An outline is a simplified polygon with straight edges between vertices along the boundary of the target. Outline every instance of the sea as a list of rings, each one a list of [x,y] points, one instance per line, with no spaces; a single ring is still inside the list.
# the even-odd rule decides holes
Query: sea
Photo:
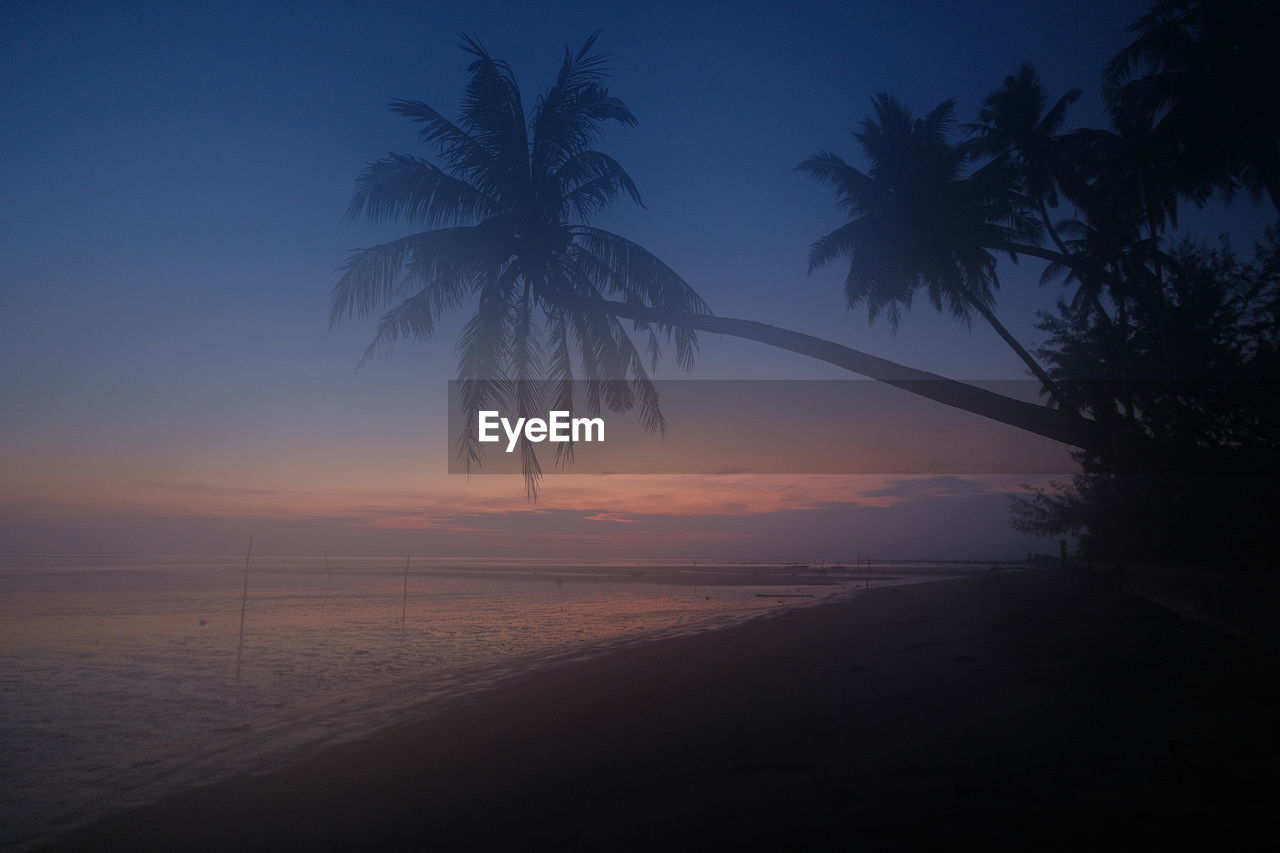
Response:
[[[386,725],[427,716],[450,700],[540,668],[603,654],[618,647],[715,629],[855,594],[862,590],[1006,568],[997,564],[884,562],[849,564],[743,563],[467,559],[304,557],[251,557],[232,557],[44,556],[0,555],[0,849],[23,849],[52,839],[72,827],[185,788],[241,774],[266,772],[326,746],[360,737]]]

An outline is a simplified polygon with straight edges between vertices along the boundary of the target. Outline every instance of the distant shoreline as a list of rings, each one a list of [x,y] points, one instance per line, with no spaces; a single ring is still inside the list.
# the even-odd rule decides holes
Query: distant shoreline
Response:
[[[775,847],[896,849],[914,844],[1069,845],[1200,841],[1224,846],[1274,828],[1280,746],[1273,735],[1280,702],[1275,660],[1114,589],[1087,586],[1075,575],[1043,571],[983,575],[949,582],[881,589],[697,635],[642,644],[588,660],[553,666],[461,700],[424,721],[397,725],[259,777],[234,779],[108,818],[67,835],[51,849],[212,849],[327,846],[438,846],[442,849],[770,849]]]

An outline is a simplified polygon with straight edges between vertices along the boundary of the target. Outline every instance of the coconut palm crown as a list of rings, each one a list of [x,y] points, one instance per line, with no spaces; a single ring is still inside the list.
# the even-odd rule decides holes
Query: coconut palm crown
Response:
[[[1079,89],[1071,89],[1048,107],[1049,98],[1033,66],[1025,61],[1015,73],[1007,76],[1000,88],[985,97],[977,122],[965,126],[972,137],[968,144],[977,156],[996,157],[1007,156],[1014,167],[1021,187],[1029,202],[1037,207],[1046,230],[1061,250],[1062,246],[1047,210],[1059,204],[1059,187],[1064,183],[1076,185],[1073,162],[1077,156],[1076,135],[1062,133],[1068,107],[1082,97]]]
[[[1052,390],[1052,379],[996,317],[997,255],[1030,254],[1058,258],[1039,247],[1040,225],[1018,183],[1017,169],[1006,156],[998,156],[969,172],[972,150],[950,142],[954,102],[947,100],[919,118],[898,100],[882,92],[873,99],[874,116],[864,121],[854,135],[871,166],[865,173],[832,151],[821,151],[802,161],[796,169],[835,189],[837,204],[850,219],[812,244],[809,266],[811,272],[844,258],[850,263],[844,286],[849,309],[865,307],[871,322],[884,313],[895,331],[918,290],[923,290],[933,307],[967,323],[974,312],[982,316],[1047,388]]]
[[[468,36],[459,45],[473,58],[456,122],[419,100],[392,100],[390,109],[422,126],[418,139],[435,151],[435,160],[395,153],[369,164],[359,176],[347,215],[372,222],[401,221],[427,230],[351,253],[331,294],[331,324],[384,310],[366,358],[404,338],[429,339],[441,314],[470,302],[475,307],[458,340],[461,403],[470,420],[456,448],[469,469],[484,457],[475,440],[474,418],[480,409],[503,409],[524,417],[550,408],[572,410],[575,379],[585,380],[586,409],[624,411],[638,407],[642,423],[652,431],[666,428],[647,369],[657,365],[660,333],[674,343],[678,364],[689,369],[698,345],[693,330],[635,323],[631,331],[595,305],[608,296],[624,303],[669,311],[707,313],[707,305],[681,277],[643,247],[588,222],[620,196],[642,203],[633,180],[615,159],[593,148],[606,121],[635,126],[635,116],[602,84],[608,55],[591,52],[598,32],[574,52],[567,48],[555,81],[526,112],[512,68]],[[542,469],[532,445],[522,440],[522,467],[529,497],[535,497]],[[647,334],[647,359],[633,341],[631,332]],[[559,444],[557,462],[571,461],[573,445]]]

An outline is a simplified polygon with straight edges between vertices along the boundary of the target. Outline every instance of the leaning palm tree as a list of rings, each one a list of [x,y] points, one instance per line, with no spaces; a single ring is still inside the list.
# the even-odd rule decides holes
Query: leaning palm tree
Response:
[[[865,306],[872,322],[883,312],[895,331],[918,290],[923,289],[933,307],[967,323],[974,312],[984,318],[1055,398],[1053,379],[998,319],[994,311],[994,294],[998,286],[996,251],[1015,258],[1020,252],[1059,261],[1062,253],[1048,252],[1038,245],[1040,226],[1017,187],[1016,171],[1007,157],[997,157],[969,174],[963,174],[970,152],[949,142],[954,102],[946,101],[919,119],[902,103],[883,92],[873,99],[874,114],[854,135],[872,164],[866,173],[854,167],[834,152],[822,151],[806,159],[796,168],[835,188],[838,204],[850,217],[850,221],[814,242],[810,256],[810,272],[844,258],[851,262],[844,284],[849,309]]]
[[[604,122],[635,125],[631,111],[602,84],[607,56],[592,52],[595,34],[575,52],[567,49],[554,84],[526,112],[513,71],[472,38],[463,38],[461,48],[474,57],[456,123],[421,101],[393,100],[391,109],[421,125],[420,141],[434,149],[435,161],[397,153],[369,164],[358,178],[348,215],[378,222],[397,219],[427,230],[351,253],[331,294],[331,324],[386,308],[366,356],[404,338],[430,338],[440,314],[469,302],[475,307],[458,340],[461,402],[470,419],[457,447],[468,468],[482,461],[473,421],[478,410],[503,408],[523,418],[542,409],[541,391],[550,386],[554,409],[573,409],[574,378],[584,379],[589,411],[638,409],[644,426],[652,431],[666,428],[641,351],[616,316],[593,307],[610,296],[630,305],[680,312],[706,313],[706,304],[684,280],[648,251],[617,234],[589,225],[591,218],[621,196],[641,203],[635,183],[619,163],[594,147]],[[657,364],[660,332],[674,341],[678,363],[689,368],[697,346],[693,330],[636,322],[635,331],[648,334],[648,363]],[[535,496],[542,469],[531,443],[521,441],[522,467],[529,496]],[[572,445],[558,445],[558,462],[566,461]]]

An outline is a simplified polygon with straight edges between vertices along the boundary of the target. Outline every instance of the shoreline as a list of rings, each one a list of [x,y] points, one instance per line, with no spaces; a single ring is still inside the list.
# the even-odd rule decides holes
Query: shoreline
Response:
[[[775,848],[931,843],[960,837],[990,845],[1112,838],[1187,840],[1188,834],[1218,842],[1277,824],[1266,812],[1275,798],[1280,752],[1274,722],[1280,704],[1275,661],[1112,589],[1090,589],[1068,574],[1030,570],[875,589],[694,635],[661,639],[545,667],[452,701],[423,719],[391,725],[359,740],[333,745],[286,767],[190,790],[73,830],[46,849],[120,849],[438,845],[446,849]]]
[[[297,763],[336,745],[362,740],[394,724],[420,721],[444,711],[461,698],[495,690],[547,668],[573,664],[662,639],[685,637],[860,592],[847,585],[800,586],[817,592],[799,599],[742,609],[694,611],[675,622],[639,632],[629,631],[577,639],[567,644],[538,646],[484,660],[429,667],[378,680],[283,703],[260,701],[237,708],[236,715],[182,731],[171,726],[169,739],[154,731],[151,739],[162,751],[156,753],[146,741],[122,761],[82,759],[80,765],[91,765],[74,789],[39,788],[34,776],[30,787],[18,784],[25,776],[11,770],[5,781],[6,810],[0,817],[5,826],[0,849],[31,850],[112,815],[147,806],[178,793],[240,777],[257,776]],[[368,643],[350,642],[334,646],[360,656]],[[788,583],[759,585],[765,589],[797,589],[794,577]],[[735,585],[705,584],[708,592]],[[432,644],[430,639],[419,638],[414,648]],[[879,582],[917,582],[892,578],[875,579]],[[191,618],[204,613],[192,608]],[[83,742],[91,733],[79,733]]]

